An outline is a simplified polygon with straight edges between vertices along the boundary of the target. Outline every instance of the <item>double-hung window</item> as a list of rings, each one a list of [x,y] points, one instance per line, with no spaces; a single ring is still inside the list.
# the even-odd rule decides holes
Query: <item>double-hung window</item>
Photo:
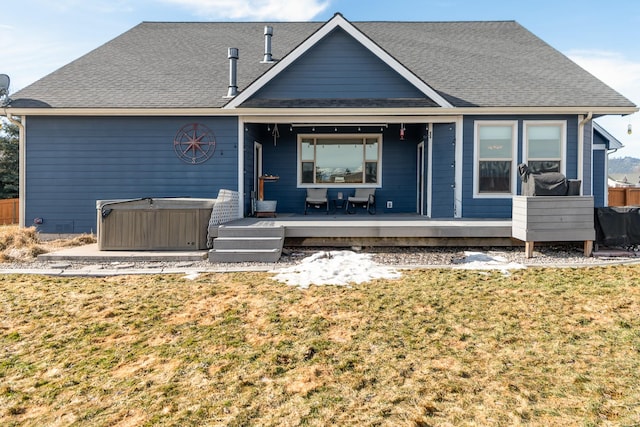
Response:
[[[381,155],[382,135],[298,135],[298,150],[299,156],[298,169],[299,185],[303,187],[316,185],[329,186],[358,186],[359,184],[369,186],[379,186],[381,174]]]
[[[475,195],[492,197],[509,196],[515,193],[516,186],[515,161],[517,134],[517,121],[475,121],[474,180]]]
[[[524,151],[523,160],[528,166],[531,173],[558,172],[566,174],[566,162],[564,157],[566,149],[566,121],[560,121],[548,122],[546,121],[524,121]]]

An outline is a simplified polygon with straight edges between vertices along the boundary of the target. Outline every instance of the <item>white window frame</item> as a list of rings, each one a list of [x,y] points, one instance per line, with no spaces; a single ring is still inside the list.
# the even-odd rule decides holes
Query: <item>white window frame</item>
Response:
[[[528,156],[528,128],[538,126],[560,126],[561,128],[560,137],[561,135],[560,158],[558,159],[548,157],[549,160],[560,160],[560,170],[559,172],[566,176],[567,160],[567,120],[552,120],[554,121],[546,120],[529,120],[527,121],[523,121],[523,142],[522,144],[523,148],[522,159],[523,163],[528,164],[529,161]]]
[[[518,120],[476,120],[474,123],[474,151],[473,178],[474,198],[510,198],[517,193],[517,183],[518,131]],[[480,160],[479,151],[479,128],[482,126],[503,126],[512,128],[512,146],[511,169],[511,193],[501,192],[492,193],[479,191],[480,182],[479,177],[480,169],[479,164]],[[499,159],[503,161],[504,159]]]
[[[297,139],[297,188],[314,188],[318,187],[329,188],[382,188],[382,155],[383,133],[363,134],[364,133],[347,134],[333,134],[313,133],[311,134],[298,134]],[[310,139],[310,138],[326,140],[337,139],[346,139],[350,138],[357,139],[372,139],[374,138],[378,140],[377,167],[377,183],[302,183],[302,153],[301,144],[303,139]],[[363,164],[365,160],[363,157]]]

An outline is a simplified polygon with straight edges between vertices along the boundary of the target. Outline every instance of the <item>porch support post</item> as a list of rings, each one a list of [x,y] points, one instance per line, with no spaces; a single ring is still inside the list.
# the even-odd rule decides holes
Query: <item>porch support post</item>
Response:
[[[238,189],[238,201],[239,205],[238,208],[239,218],[243,218],[245,216],[244,207],[244,159],[245,151],[244,142],[245,138],[244,131],[244,119],[241,115],[238,118],[238,140],[237,145],[238,149],[237,153],[238,159],[238,177],[237,181]]]
[[[455,126],[455,174],[454,209],[454,218],[462,218],[462,198],[463,152],[463,116],[458,116],[454,122]]]

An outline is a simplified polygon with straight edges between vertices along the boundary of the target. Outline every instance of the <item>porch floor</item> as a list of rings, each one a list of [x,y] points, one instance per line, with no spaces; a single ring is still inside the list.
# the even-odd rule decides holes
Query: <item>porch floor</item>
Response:
[[[322,211],[311,211],[310,215],[282,214],[278,213],[276,217],[270,218],[247,217],[226,223],[221,226],[273,227],[282,225],[285,229],[285,244],[291,246],[351,246],[355,245],[374,246],[520,246],[524,243],[512,238],[512,220],[505,219],[431,219],[415,214],[382,214],[370,215],[365,212],[349,215],[342,213],[331,213],[327,215]]]

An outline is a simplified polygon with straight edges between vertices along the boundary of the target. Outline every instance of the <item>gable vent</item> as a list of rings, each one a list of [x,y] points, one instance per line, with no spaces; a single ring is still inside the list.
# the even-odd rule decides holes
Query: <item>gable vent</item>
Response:
[[[239,48],[228,48],[229,70],[229,84],[227,97],[234,97],[238,94],[237,77],[237,61],[239,57]]]
[[[265,48],[264,57],[262,62],[267,63],[273,62],[272,53],[272,45],[273,27],[269,26],[265,26],[264,28],[265,44]]]

